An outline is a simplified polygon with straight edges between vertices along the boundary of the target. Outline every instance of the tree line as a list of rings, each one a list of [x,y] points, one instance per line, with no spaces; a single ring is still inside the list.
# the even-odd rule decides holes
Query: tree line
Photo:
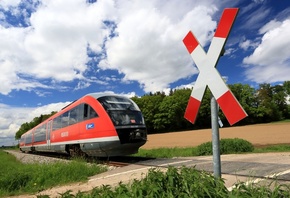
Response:
[[[140,108],[143,114],[148,131],[148,133],[157,133],[205,128],[210,128],[211,124],[210,105],[211,93],[209,89],[206,90],[202,102],[195,124],[192,124],[184,118],[184,114],[192,89],[186,88],[185,89],[171,90],[168,96],[163,92],[150,93],[140,97],[133,97],[132,100],[134,100]],[[229,85],[229,87],[248,115],[247,117],[236,124],[237,125],[245,125],[250,124],[265,123],[274,121],[278,121],[286,119],[290,119],[290,107],[289,103],[290,89],[290,81],[286,81],[282,84],[278,85],[273,85],[266,83],[262,84],[256,89],[247,84],[240,84],[240,83]],[[15,139],[20,139],[21,135],[56,113],[55,111],[50,114],[37,116],[30,122],[23,123],[15,135]],[[225,127],[230,125],[221,111],[219,111],[219,115]]]
[[[161,92],[153,93],[155,94],[150,93],[141,97],[136,97],[132,98],[140,108],[144,116],[149,133],[155,133],[172,131],[187,130],[203,128],[210,128],[211,124],[210,105],[211,93],[209,89],[206,90],[202,102],[196,121],[194,125],[184,119],[184,114],[192,89],[179,89],[177,90],[171,90],[168,96]],[[256,89],[247,84],[233,84],[228,86],[249,116],[247,117],[236,124],[237,125],[243,125],[261,123],[265,123],[274,121],[278,121],[290,118],[290,107],[289,103],[290,87],[290,81],[287,81],[279,85],[273,85],[266,83],[262,84]],[[225,126],[229,126],[229,124],[222,112],[219,110],[219,116]]]

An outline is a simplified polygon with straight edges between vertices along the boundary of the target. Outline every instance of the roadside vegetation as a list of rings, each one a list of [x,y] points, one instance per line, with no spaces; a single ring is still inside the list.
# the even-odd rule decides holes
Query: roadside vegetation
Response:
[[[59,162],[44,164],[34,163],[36,164],[23,164],[16,159],[13,155],[8,154],[0,149],[0,197],[11,195],[15,195],[27,193],[28,194],[33,194],[48,188],[73,182],[86,181],[88,177],[108,170],[105,167],[97,165],[98,164],[88,166],[84,161],[80,160],[74,160],[69,163]]]
[[[176,198],[174,197],[189,198],[211,197],[216,198],[249,198],[258,197],[285,198],[290,198],[290,191],[289,186],[281,184],[275,181],[267,185],[239,183],[230,191],[226,188],[223,180],[212,176],[212,175],[206,172],[198,170],[194,168],[183,167],[179,169],[170,166],[166,172],[156,169],[150,169],[149,172],[143,180],[134,180],[128,184],[121,183],[115,187],[105,185],[95,188],[90,193],[79,192],[75,195],[68,191],[62,194],[61,197],[66,198],[72,197],[83,198],[91,198],[102,197],[115,198],[122,197],[139,198],[143,197],[152,198]]]
[[[166,172],[159,169],[151,169],[147,175],[141,180],[134,180],[129,184],[120,184],[115,187],[104,185],[94,189],[90,192],[80,192],[76,195],[68,191],[58,197],[68,198],[73,197],[85,198],[96,197],[250,197],[270,197],[277,198],[290,197],[290,187],[274,181],[268,184],[262,183],[255,184],[237,183],[235,188],[230,191],[226,188],[222,179],[215,178],[209,173],[191,168],[186,167],[178,168],[170,167]],[[17,161],[15,157],[0,150],[0,197],[23,194],[34,194],[43,190],[59,185],[81,181],[86,181],[88,177],[106,171],[106,169],[96,164],[88,166],[83,160],[78,159],[68,163],[59,162],[51,164],[23,164]],[[164,158],[211,155],[212,142],[207,142],[196,147],[190,148],[163,148],[147,150],[141,149],[137,156]],[[252,144],[245,140],[236,138],[234,139],[221,139],[220,144],[221,154],[264,152],[277,152],[290,151],[290,145],[277,145],[261,148],[254,148]],[[37,196],[40,197],[50,197],[47,195]]]

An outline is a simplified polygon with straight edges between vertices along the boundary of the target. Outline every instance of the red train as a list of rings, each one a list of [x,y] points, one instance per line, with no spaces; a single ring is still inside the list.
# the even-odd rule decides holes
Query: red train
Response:
[[[20,145],[20,150],[24,152],[26,151],[47,152],[58,152],[67,153],[73,156],[80,155],[96,156],[100,157],[117,156],[127,155],[137,153],[139,148],[147,142],[147,132],[145,123],[141,112],[136,103],[127,97],[111,94],[92,93],[85,96],[65,107],[60,111],[21,136]]]

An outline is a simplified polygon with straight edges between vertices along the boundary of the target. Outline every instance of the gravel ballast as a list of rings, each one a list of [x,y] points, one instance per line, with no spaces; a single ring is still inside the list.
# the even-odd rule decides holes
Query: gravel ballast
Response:
[[[30,163],[49,163],[61,161],[66,161],[68,160],[56,158],[43,156],[29,153],[23,153],[19,151],[15,150],[6,150],[4,151],[15,156],[17,159],[23,163],[27,164]]]

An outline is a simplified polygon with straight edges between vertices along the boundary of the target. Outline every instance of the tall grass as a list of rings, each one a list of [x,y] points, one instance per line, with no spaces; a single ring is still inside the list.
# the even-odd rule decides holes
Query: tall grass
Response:
[[[107,185],[95,188],[90,193],[78,192],[76,196],[69,191],[62,194],[61,197],[66,198],[74,197],[81,198],[88,198],[105,197],[112,198],[119,197],[141,198],[145,197],[152,198],[173,198],[177,197],[186,198],[199,198],[203,197],[222,198],[269,198],[267,197],[276,198],[290,198],[290,191],[289,186],[275,182],[268,184],[270,185],[252,184],[248,185],[245,183],[238,183],[234,189],[230,191],[226,188],[223,180],[219,178],[215,178],[211,174],[195,169],[196,168],[183,167],[179,169],[174,167],[169,167],[167,171],[165,172],[158,169],[150,169],[148,174],[141,180],[133,180],[131,183],[127,184],[120,183],[118,186],[114,187]]]
[[[103,167],[96,164],[88,165],[83,161],[72,161],[68,163],[60,162],[53,163],[47,164],[22,164],[21,162],[17,161],[15,157],[4,152],[0,150],[0,196],[14,195],[26,193],[34,193],[54,186],[59,185],[66,184],[71,182],[84,181],[90,176],[106,171],[106,168]]]
[[[165,173],[157,169],[151,169],[148,174],[144,179],[140,180],[135,180],[130,184],[121,184],[115,188],[115,189],[109,186],[104,186],[97,188],[96,187],[88,197],[128,197],[132,198],[137,197],[154,197],[159,198],[190,197],[217,197],[224,198],[228,192],[222,180],[214,178],[213,176],[202,171],[197,170],[193,168],[188,168],[184,167],[180,170],[174,167],[170,167]]]

